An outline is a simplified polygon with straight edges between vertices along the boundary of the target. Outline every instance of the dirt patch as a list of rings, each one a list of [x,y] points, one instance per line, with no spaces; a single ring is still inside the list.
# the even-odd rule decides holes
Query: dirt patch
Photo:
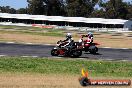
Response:
[[[66,38],[62,37],[58,37],[48,36],[37,35],[25,34],[21,33],[23,34],[11,33],[0,33],[0,41],[8,41],[12,42],[25,43],[29,43],[44,44],[57,44],[55,43],[59,40],[62,40]],[[132,38],[127,37],[123,35],[121,36],[113,36],[110,34],[98,34],[100,35],[95,35],[94,42],[96,42],[100,43],[100,46],[98,47],[106,47],[121,48],[132,48],[132,43],[131,45],[132,39]],[[77,34],[74,34],[74,37],[75,41],[78,41],[80,37],[79,36],[81,35]]]
[[[72,76],[64,75],[66,76],[58,75],[32,75],[22,74],[24,75],[20,74],[22,75],[18,74],[20,75],[16,74],[18,75],[14,74],[1,74],[0,77],[1,81],[0,79],[0,88],[82,88],[82,86],[80,85],[78,80],[79,76]],[[118,86],[120,87],[116,86],[103,86],[103,88],[131,88],[132,86]],[[96,86],[96,88],[102,88],[102,86]],[[95,88],[95,86],[91,86],[88,88]],[[98,79],[102,79],[100,76],[99,78],[95,78]]]
[[[47,43],[54,44],[58,41],[56,40],[65,39],[61,37],[57,37],[45,36],[36,35],[24,34],[17,34],[3,33],[4,34],[0,34],[0,40],[11,41],[18,42],[23,43],[21,42],[26,43],[31,43],[44,44],[46,43],[49,44]]]

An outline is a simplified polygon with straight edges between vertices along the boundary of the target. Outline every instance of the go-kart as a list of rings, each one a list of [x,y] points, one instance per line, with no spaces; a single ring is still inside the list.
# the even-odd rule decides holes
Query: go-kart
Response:
[[[100,44],[96,43],[95,43],[88,41],[90,40],[86,40],[80,39],[79,41],[82,45],[83,49],[82,47],[82,51],[88,52],[88,51],[92,54],[96,54],[98,51],[98,47],[96,46]]]
[[[64,46],[68,43],[66,42],[64,42],[60,40],[60,41],[57,42],[57,46],[54,47],[51,51],[51,55],[54,56],[60,56],[73,57],[78,57],[82,55],[82,46],[78,46],[76,42],[73,42],[72,47],[68,47]]]

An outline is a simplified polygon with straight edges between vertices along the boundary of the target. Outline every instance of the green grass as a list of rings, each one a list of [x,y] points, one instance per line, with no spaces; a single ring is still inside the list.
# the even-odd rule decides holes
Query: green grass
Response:
[[[10,26],[0,25],[0,28],[3,29],[13,29],[17,27],[15,26]]]
[[[114,61],[98,61],[80,60],[72,59],[66,60],[65,58],[61,59],[56,59],[38,58],[31,58],[13,57],[1,57],[0,60],[0,73],[8,72],[11,73],[30,73],[47,74],[68,74],[77,75],[81,74],[81,68],[84,67],[89,70],[89,75],[92,76],[101,76],[108,77],[106,76],[121,77],[132,77],[132,62],[128,62]]]
[[[24,34],[38,35],[47,36],[64,36],[64,32],[63,34],[62,30],[52,29],[39,29],[41,28],[35,29],[34,28],[31,30],[26,29],[28,30],[24,29],[19,30],[21,29],[17,30],[18,29],[12,30],[0,30],[0,33],[11,33]],[[44,33],[44,31],[45,31],[45,32]]]
[[[29,31],[16,31],[13,33],[20,33],[21,34],[22,33],[27,34],[36,35],[49,36],[64,36],[62,33],[58,32],[41,32]]]
[[[35,27],[31,27],[17,26],[13,26],[7,25],[9,26],[4,25],[0,25],[0,29],[14,29],[18,30],[16,29],[23,30],[28,30],[39,31],[46,30],[50,32],[57,32],[62,30],[56,30],[53,28],[43,28]]]
[[[27,27],[21,26],[17,26],[5,25],[0,25],[0,29],[19,29],[24,30],[25,29],[26,30],[35,28],[33,27]]]

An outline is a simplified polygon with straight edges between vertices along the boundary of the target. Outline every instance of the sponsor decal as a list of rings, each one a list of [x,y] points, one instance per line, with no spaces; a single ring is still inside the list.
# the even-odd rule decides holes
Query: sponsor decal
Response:
[[[46,25],[36,24],[32,24],[33,27],[45,28],[49,28],[50,29],[56,27],[51,25]]]
[[[79,81],[82,86],[86,86],[95,85],[100,85],[104,86],[102,85],[109,86],[126,86],[124,85],[129,86],[131,85],[131,80],[127,79],[89,79],[88,76],[88,71],[84,71],[84,69],[81,70],[82,77],[79,78]]]

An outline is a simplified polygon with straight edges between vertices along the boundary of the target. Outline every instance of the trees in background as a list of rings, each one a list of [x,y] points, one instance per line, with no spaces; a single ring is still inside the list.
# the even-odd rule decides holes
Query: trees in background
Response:
[[[123,0],[111,0],[107,2],[102,2],[104,1],[100,0],[99,3],[101,9],[99,10],[95,10],[92,14],[93,17],[101,17],[105,18],[118,19],[116,18],[123,19],[128,19],[132,18],[132,3],[128,2],[123,2]]]
[[[18,14],[27,14],[27,8],[20,8],[17,10],[13,8],[12,8],[9,6],[0,6],[0,11],[1,13],[5,13]]]
[[[123,0],[111,0],[107,2],[104,2],[101,0],[97,3],[100,5],[100,9],[98,10],[94,10],[94,12],[90,15],[93,17],[101,17],[105,18],[118,19],[118,18],[121,19],[128,19],[132,18],[132,1],[131,3],[129,2],[123,2]]]
[[[105,16],[105,18],[121,18],[125,19],[128,12],[126,6],[127,8],[127,3],[122,1],[123,0],[111,0],[105,3],[102,2],[100,5],[104,10]]]
[[[27,0],[29,4],[28,5],[28,10],[29,14],[43,14],[51,16],[51,15],[58,16],[58,15],[65,16],[77,16],[88,17],[94,9],[95,4],[99,1],[97,0],[36,0],[38,1],[34,0]]]
[[[27,8],[21,8],[17,10],[16,13],[19,14],[27,14],[28,12],[27,13]]]
[[[94,17],[95,19],[95,17],[100,18],[105,18],[105,13],[103,8],[99,9],[101,10],[96,9],[91,13],[90,17]]]
[[[131,18],[132,20],[132,2],[130,3],[131,2],[127,3],[127,6],[126,6],[128,13],[126,14],[126,18],[124,19],[130,19]]]
[[[27,0],[28,4],[28,13],[31,14],[36,15],[40,14],[38,15],[44,15],[42,14],[46,15],[50,15],[49,16],[53,15],[56,16],[63,15],[67,14],[65,13],[63,0]]]
[[[10,6],[0,6],[0,12],[6,13],[10,13],[15,14],[15,13],[20,14],[25,14],[40,15],[57,16],[63,16],[80,17],[91,17],[108,18],[114,19],[117,18],[124,19],[128,19],[132,18],[132,2],[123,2],[123,0],[111,0],[104,2],[106,0],[27,0],[28,4],[28,7],[26,8],[21,8],[17,10],[13,8],[10,8]],[[99,5],[99,7],[95,9],[95,5]]]
[[[10,8],[10,6],[0,6],[0,12],[4,13],[8,13],[15,14],[16,12],[17,11],[13,8]]]
[[[66,8],[68,16],[72,16],[83,17],[90,17],[88,16],[92,13],[90,12],[93,12],[95,4],[99,1],[97,0],[66,0]]]
[[[64,7],[65,9],[64,5],[64,1],[62,0],[43,0],[43,1],[45,4],[45,10],[46,8],[45,12],[46,10],[46,15],[53,16],[51,15],[56,16],[62,15],[60,16],[65,16],[66,13]]]
[[[45,14],[45,6],[43,0],[27,0],[28,4],[28,13],[30,14],[37,15],[41,15]]]

